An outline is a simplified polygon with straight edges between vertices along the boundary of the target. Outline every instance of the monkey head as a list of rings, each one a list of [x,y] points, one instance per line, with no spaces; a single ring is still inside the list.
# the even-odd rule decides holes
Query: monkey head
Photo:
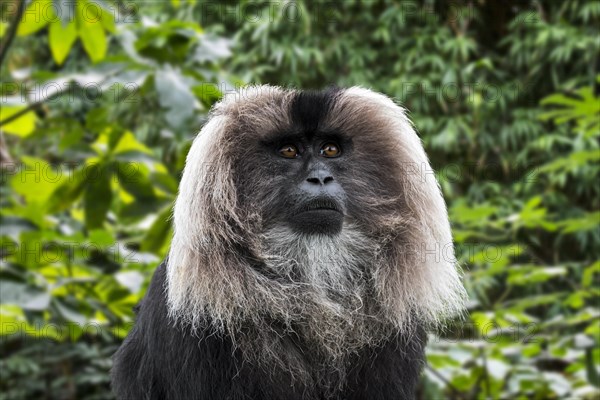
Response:
[[[465,294],[457,270],[446,206],[421,143],[404,111],[389,98],[362,88],[334,89],[317,92],[298,91],[259,85],[228,95],[212,109],[209,120],[190,148],[174,211],[174,236],[167,262],[168,298],[169,310],[173,319],[196,326],[207,322],[239,338],[242,327],[254,326],[261,333],[281,327],[284,332],[293,331],[310,338],[333,357],[411,327],[416,319],[431,327],[462,310]]]

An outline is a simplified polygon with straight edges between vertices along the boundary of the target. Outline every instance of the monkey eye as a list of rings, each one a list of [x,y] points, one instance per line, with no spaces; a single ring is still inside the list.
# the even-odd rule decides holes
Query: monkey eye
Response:
[[[337,144],[330,142],[328,142],[323,145],[320,150],[320,154],[325,157],[336,157],[340,156],[341,152],[340,149]]]
[[[278,152],[282,157],[287,158],[295,158],[299,156],[299,152],[297,147],[293,145],[287,144],[289,145],[285,145],[280,148],[279,148]]]

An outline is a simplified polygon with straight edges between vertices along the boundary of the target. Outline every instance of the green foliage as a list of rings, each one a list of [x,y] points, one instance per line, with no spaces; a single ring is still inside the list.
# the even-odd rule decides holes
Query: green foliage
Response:
[[[142,298],[152,272],[168,250],[171,233],[170,213],[189,143],[204,122],[209,108],[227,89],[242,83],[262,83],[309,88],[331,85],[364,85],[397,98],[408,110],[426,146],[449,207],[459,259],[470,296],[468,317],[431,336],[420,398],[500,399],[595,398],[600,394],[600,228],[600,108],[598,71],[600,6],[598,2],[512,1],[300,1],[296,2],[204,1],[139,2],[33,0],[27,5],[0,73],[0,147],[2,172],[0,190],[0,391],[3,399],[56,398],[111,399],[108,378],[110,357],[131,326],[134,305]],[[17,8],[3,1],[0,34],[4,44]]]

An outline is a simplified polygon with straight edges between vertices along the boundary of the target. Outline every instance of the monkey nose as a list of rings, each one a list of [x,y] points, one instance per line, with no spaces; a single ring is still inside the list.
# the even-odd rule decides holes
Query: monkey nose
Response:
[[[334,180],[333,176],[329,175],[322,175],[320,176],[312,176],[307,178],[306,181],[313,184],[319,185],[323,185],[334,181]]]

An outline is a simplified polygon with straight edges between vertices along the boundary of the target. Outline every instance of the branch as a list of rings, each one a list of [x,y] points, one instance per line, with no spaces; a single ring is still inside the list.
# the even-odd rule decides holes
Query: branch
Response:
[[[0,169],[4,168],[5,166],[12,165],[13,161],[7,146],[5,140],[4,134],[2,130],[0,130]]]
[[[44,103],[44,102],[53,98],[60,94],[64,93],[66,91],[60,91],[49,97],[47,99],[30,104],[29,106],[19,111],[0,121],[0,127],[9,123],[19,118],[23,115],[35,109]]]
[[[487,360],[484,348],[480,348],[480,354],[482,358],[483,365],[484,371],[483,369],[484,376],[485,382],[484,380],[486,391],[486,395],[489,399],[490,395],[490,379],[488,371]]]
[[[14,19],[11,24],[6,36],[2,42],[0,46],[0,67],[4,60],[13,41],[17,31],[18,26],[23,14],[25,6],[25,0],[17,0],[18,4]]]
[[[65,88],[56,92],[51,95],[40,100],[30,104],[25,108],[19,111],[0,121],[0,127],[9,123],[19,118],[25,114],[37,108],[45,103],[50,100],[62,95],[70,90],[70,85]],[[108,79],[120,73],[123,69],[118,70],[109,74],[102,79],[99,83],[99,86],[108,81]]]

